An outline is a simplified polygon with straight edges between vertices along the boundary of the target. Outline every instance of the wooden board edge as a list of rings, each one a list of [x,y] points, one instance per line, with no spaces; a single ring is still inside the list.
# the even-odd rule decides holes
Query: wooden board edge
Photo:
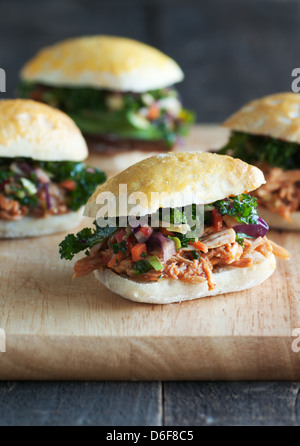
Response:
[[[10,335],[7,341],[6,353],[0,353],[0,380],[7,380],[117,380],[161,380],[165,381],[182,380],[300,380],[300,354],[292,350],[293,337],[207,337],[167,337],[162,339],[154,337],[114,337],[110,338],[102,337],[51,336],[43,337]]]

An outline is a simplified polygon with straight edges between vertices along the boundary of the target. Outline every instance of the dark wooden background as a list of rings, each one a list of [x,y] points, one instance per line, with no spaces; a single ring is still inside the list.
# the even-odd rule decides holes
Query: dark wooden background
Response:
[[[7,94],[1,94],[2,98],[12,96],[18,79],[18,72],[24,62],[34,54],[39,48],[67,37],[102,33],[125,36],[138,39],[159,48],[177,60],[182,67],[186,75],[185,81],[179,86],[186,106],[196,110],[199,122],[221,122],[232,112],[250,99],[274,92],[291,90],[291,72],[294,67],[300,66],[300,2],[296,0],[128,0],[39,0],[0,0],[0,66],[7,71]]]
[[[110,426],[238,426],[300,426],[300,383],[268,382],[164,382],[53,382],[2,382],[0,386],[0,426],[31,425],[39,426],[58,425],[87,426],[91,425]]]
[[[300,2],[296,0],[111,0],[107,1],[91,0],[0,0],[0,67],[7,71],[7,94],[1,93],[0,98],[13,97],[18,78],[18,73],[23,63],[42,47],[68,37],[89,34],[108,34],[126,36],[154,45],[177,60],[185,72],[186,79],[179,87],[186,106],[196,110],[199,122],[219,122],[250,99],[275,92],[291,90],[291,70],[300,65]],[[33,383],[1,382],[0,387],[0,425],[69,425],[150,425],[300,425],[300,383],[227,383],[183,382],[71,383]]]

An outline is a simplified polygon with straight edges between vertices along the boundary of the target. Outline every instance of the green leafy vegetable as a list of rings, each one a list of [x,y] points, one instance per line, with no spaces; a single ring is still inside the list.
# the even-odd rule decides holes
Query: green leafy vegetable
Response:
[[[240,233],[236,233],[236,242],[239,243],[244,249],[244,234]]]
[[[121,252],[124,254],[126,253],[127,249],[127,247],[126,240],[124,240],[119,243],[114,244],[112,245],[113,253],[116,254],[120,251]]]
[[[153,267],[148,260],[140,260],[134,263],[135,274],[137,275],[144,274],[150,271]]]
[[[189,244],[195,242],[195,238],[189,238],[187,237],[183,234],[178,233],[177,236],[179,238],[181,243],[181,247],[184,248],[188,247]]]
[[[168,98],[178,98],[178,92],[171,88],[155,90],[144,93],[114,93],[110,91],[95,88],[63,87],[56,87],[26,82],[22,82],[19,86],[19,96],[25,98],[34,97],[37,91],[39,100],[64,111],[71,116],[84,134],[112,134],[121,138],[149,140],[164,140],[167,146],[173,145],[178,136],[185,136],[190,126],[196,120],[193,112],[183,109],[177,118],[171,119],[167,111],[162,109],[159,117],[151,121],[146,120],[148,125],[142,125],[142,120],[134,119],[138,111],[148,106],[150,102]]]
[[[241,159],[249,163],[266,162],[273,167],[279,167],[287,170],[300,168],[300,149],[299,144],[291,142],[283,141],[278,139],[265,136],[255,135],[239,132],[233,132],[229,141],[228,144],[219,151],[220,154],[228,154]]]
[[[106,175],[97,168],[90,168],[86,166],[81,162],[47,162],[34,160],[27,158],[0,158],[0,186],[7,197],[18,201],[23,205],[33,208],[37,206],[38,202],[37,192],[44,187],[36,174],[35,169],[40,169],[50,178],[51,182],[59,184],[66,180],[71,180],[75,182],[76,186],[73,191],[66,190],[66,197],[68,208],[75,211],[85,204],[88,199],[92,194],[97,186],[103,183],[106,179]]]
[[[236,233],[236,240],[244,249],[244,239],[247,238],[252,239],[255,237],[252,237],[244,233]]]
[[[104,228],[99,227],[96,221],[94,221],[95,229],[91,228],[85,228],[80,231],[76,234],[71,234],[67,235],[63,241],[59,245],[59,252],[62,259],[71,260],[74,256],[76,254],[82,251],[85,251],[86,255],[89,255],[89,250],[95,245],[99,243],[104,240],[117,230],[117,228],[108,226]]]
[[[256,224],[259,217],[256,210],[257,206],[257,199],[247,194],[242,194],[242,195],[227,199],[218,201],[213,204],[218,209],[222,216],[227,215],[235,217],[238,222],[248,224]]]

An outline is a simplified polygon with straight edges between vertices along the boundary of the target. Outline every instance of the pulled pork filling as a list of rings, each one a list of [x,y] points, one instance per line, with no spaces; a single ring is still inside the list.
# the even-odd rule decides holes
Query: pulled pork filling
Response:
[[[262,185],[259,189],[250,194],[257,197],[259,206],[263,207],[271,211],[279,214],[288,221],[292,221],[292,214],[300,209],[300,149],[299,144],[268,137],[238,132],[233,132],[227,145],[219,151],[220,154],[228,154],[241,159],[249,163],[254,164],[262,170],[265,176],[266,184]]]
[[[104,182],[106,178],[104,174],[97,169],[85,167],[83,163],[69,162],[48,162],[38,161],[27,158],[0,158],[0,219],[16,221],[21,219],[28,215],[37,218],[44,218],[48,216],[65,214],[71,211],[75,211],[85,204],[86,200],[93,192],[96,186]]]
[[[60,245],[60,253],[62,258],[71,259],[75,253],[90,247],[86,257],[77,261],[74,267],[74,277],[80,277],[100,268],[109,268],[117,274],[143,282],[151,282],[163,279],[172,279],[195,284],[206,281],[210,290],[214,288],[213,273],[226,266],[245,268],[264,261],[272,252],[278,257],[286,259],[290,256],[287,251],[269,240],[265,235],[268,229],[266,224],[256,213],[256,199],[244,193],[242,196],[230,198],[216,202],[206,207],[204,222],[204,229],[201,237],[187,238],[183,230],[188,225],[184,213],[173,209],[172,216],[181,218],[181,225],[176,229],[174,222],[167,227],[152,228],[146,225],[135,228],[110,228],[110,234],[101,235],[102,229],[97,226],[94,232],[87,228],[76,235],[70,234]]]
[[[285,219],[291,222],[293,213],[300,210],[300,169],[286,171],[278,167],[273,167],[267,166],[259,166],[265,175],[266,183],[252,194],[257,197],[258,204],[263,207],[279,214]]]

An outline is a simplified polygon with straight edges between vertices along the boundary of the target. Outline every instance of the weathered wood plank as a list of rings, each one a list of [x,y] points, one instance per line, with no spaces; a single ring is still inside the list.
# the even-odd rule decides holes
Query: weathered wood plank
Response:
[[[300,382],[294,382],[225,382],[188,382],[172,383],[164,383],[164,425],[218,426],[225,425],[271,425],[300,426]]]
[[[109,426],[160,426],[162,422],[161,384],[150,382],[108,382],[104,383],[98,382],[81,383],[75,382],[0,382],[0,426],[30,425],[41,426],[55,425],[86,426],[90,425]]]

